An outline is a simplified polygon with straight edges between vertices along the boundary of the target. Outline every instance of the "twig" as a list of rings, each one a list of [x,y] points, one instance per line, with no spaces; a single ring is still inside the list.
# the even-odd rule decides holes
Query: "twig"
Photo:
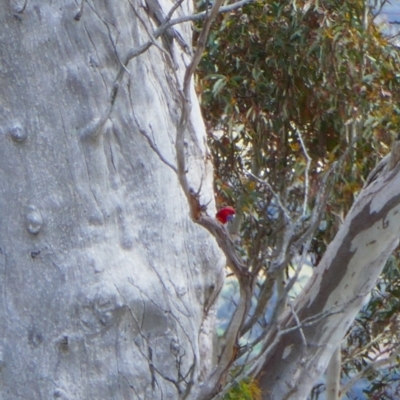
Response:
[[[321,186],[318,192],[316,197],[315,204],[312,211],[310,221],[308,226],[292,246],[292,253],[302,246],[304,242],[310,238],[319,225],[322,217],[325,211],[326,204],[329,196],[330,191],[332,188],[332,180],[330,180],[331,175],[335,172],[338,167],[338,162],[334,162],[330,168],[326,173],[322,180]]]
[[[205,46],[207,37],[213,20],[218,12],[223,0],[216,0],[214,3],[210,13],[205,22],[201,31],[196,51],[189,65],[186,69],[183,80],[181,96],[182,107],[182,111],[179,123],[177,129],[175,144],[178,174],[178,178],[183,191],[187,198],[192,219],[201,225],[199,220],[201,213],[199,212],[202,208],[199,202],[199,194],[197,196],[189,183],[187,175],[186,158],[185,149],[186,133],[188,129],[189,117],[191,112],[190,91],[190,85],[193,74],[199,63]],[[210,228],[207,220],[205,220],[205,226],[218,240],[218,229]]]
[[[277,194],[268,182],[269,181],[261,179],[255,175],[251,172],[245,170],[244,172],[245,174],[264,186],[269,190],[276,200],[279,207],[283,213],[287,222],[291,222],[291,218],[288,211],[281,201],[279,194]]]
[[[309,155],[306,147],[299,129],[297,129],[297,134],[299,138],[299,140],[305,156],[307,160],[306,168],[304,174],[304,180],[305,178],[304,187],[304,199],[303,206],[302,219],[306,216],[308,200],[309,196],[309,171],[311,163],[311,159]]]
[[[309,249],[311,238],[309,239],[303,248],[302,256],[299,263],[295,273],[291,278],[285,287],[283,292],[280,297],[277,301],[274,311],[271,317],[270,323],[273,324],[277,320],[279,316],[279,312],[281,309],[283,304],[287,297],[289,292],[297,281],[304,264],[305,264],[305,259]]]
[[[368,353],[368,349],[370,348],[380,341],[390,330],[391,329],[390,325],[388,326],[386,326],[380,334],[379,334],[367,344],[359,351],[351,354],[351,359],[354,359],[366,352]],[[343,360],[346,362],[347,360],[348,359]]]
[[[133,5],[131,1],[129,0],[129,2],[133,11],[139,20],[146,31],[149,37],[152,44],[159,49],[162,53],[166,55],[168,59],[172,62],[170,55],[157,43],[157,40],[143,19],[140,14]]]
[[[253,314],[248,320],[242,329],[241,334],[242,336],[250,330],[254,326],[261,316],[263,316],[265,312],[265,309],[271,297],[273,292],[274,282],[275,282],[274,278],[268,275],[265,279],[260,288],[260,292],[257,300],[257,304]]]
[[[182,4],[184,0],[178,0],[172,7],[165,18],[161,25],[154,31],[152,35],[148,35],[152,38],[149,41],[135,49],[131,49],[126,56],[124,64],[128,66],[128,64],[132,58],[136,57],[141,54],[145,51],[153,44],[154,44],[154,40],[161,36],[170,26],[168,25],[171,19],[173,14],[176,10]],[[145,48],[145,50],[142,49]]]
[[[291,301],[289,301],[289,306],[292,314],[296,323],[296,327],[300,330],[299,331],[303,344],[303,348],[304,352],[307,352],[307,341],[305,336],[301,325],[302,325],[299,319],[297,314],[294,309],[293,305]]]
[[[174,25],[192,21],[192,22],[201,20],[207,18],[209,14],[208,9],[207,10],[196,14],[181,17],[171,20],[168,25],[168,28]],[[231,4],[227,6],[221,6],[219,10],[218,9],[218,13],[226,13],[240,8],[248,4],[255,2],[255,0],[244,0]]]
[[[136,116],[134,114],[134,118],[137,125],[140,133],[145,137],[150,147],[158,156],[161,161],[170,168],[176,173],[177,173],[177,168],[164,157],[158,148],[154,140],[150,138],[150,137],[145,130],[141,128],[138,121],[137,120]],[[151,125],[150,128],[151,130]]]
[[[193,75],[197,67],[202,56],[204,50],[211,25],[219,10],[224,0],[215,0],[211,10],[205,21],[197,43],[196,51],[193,57],[191,62],[187,68],[185,73],[183,85],[183,92],[187,99],[189,98],[190,83]]]
[[[109,25],[109,22],[108,22],[99,15],[95,10],[95,9],[90,6],[90,7],[94,13],[95,12],[98,17],[106,26],[108,32],[109,38],[114,50],[115,55],[121,66],[129,75],[129,72],[126,67],[121,60],[118,53],[117,48],[117,43],[115,43],[112,37],[111,32]],[[117,37],[116,42],[119,42],[118,41],[119,31]],[[83,8],[83,1],[82,3],[82,10]]]
[[[346,308],[359,297],[364,297],[366,293],[357,295],[352,298],[344,303],[333,306],[328,310],[306,318],[301,322],[300,326],[296,326],[282,330],[282,334],[286,334],[295,331],[301,327],[303,328],[311,326],[328,317],[342,313],[343,313]]]
[[[304,245],[302,255],[297,268],[294,275],[290,279],[286,285],[284,291],[278,300],[276,304],[272,315],[270,319],[269,325],[273,325],[277,319],[279,315],[279,311],[281,308],[282,304],[287,297],[288,294],[293,287],[296,282],[305,263],[305,259],[308,253],[310,243],[311,239],[309,239],[307,243]],[[269,291],[261,290],[261,295],[258,301],[254,314],[246,324],[242,331],[242,335],[252,328],[264,309],[268,299],[270,298]],[[273,285],[275,281],[275,277],[269,275],[268,280],[266,279],[265,283],[269,283],[269,286]],[[262,335],[251,343],[251,347],[253,347],[262,340]]]
[[[169,11],[165,19],[162,23],[150,36],[151,39],[137,47],[130,49],[123,60],[121,61],[121,67],[114,82],[113,88],[117,88],[115,92],[114,101],[118,90],[119,84],[126,71],[127,73],[127,67],[130,61],[147,51],[151,46],[156,44],[156,40],[166,31],[173,26],[184,22],[195,21],[207,18],[208,14],[204,12],[175,19],[171,21],[172,16],[178,7],[182,4],[184,0],[178,0]],[[220,8],[217,12],[228,12],[243,7],[244,5],[252,3],[255,0],[243,0],[236,3]]]
[[[341,396],[344,396],[352,387],[356,382],[374,370],[378,368],[385,368],[393,363],[399,364],[396,360],[400,353],[400,344],[395,349],[390,355],[390,356],[384,359],[376,359],[362,369],[359,373],[352,377],[350,381],[340,389]],[[380,355],[376,356],[379,357]]]
[[[377,16],[380,15],[382,10],[384,6],[387,2],[387,0],[384,0],[380,2],[380,4],[379,8],[375,13],[371,13],[372,17],[372,21],[374,21]]]
[[[246,364],[246,370],[243,376],[256,376],[262,366],[280,340],[282,336],[297,330],[306,328],[316,324],[323,319],[342,313],[350,303],[359,297],[366,294],[356,296],[345,303],[334,306],[330,309],[309,317],[300,322],[300,325],[297,321],[296,325],[286,329],[281,329],[281,325],[289,323],[286,319],[279,322],[275,322],[265,334],[262,340],[263,344],[262,348],[258,355],[256,356]],[[256,342],[261,342],[258,338]]]

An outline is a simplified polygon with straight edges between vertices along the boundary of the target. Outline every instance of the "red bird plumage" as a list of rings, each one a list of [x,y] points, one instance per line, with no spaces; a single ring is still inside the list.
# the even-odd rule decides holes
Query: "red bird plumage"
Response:
[[[217,220],[224,224],[225,224],[230,221],[233,217],[235,213],[235,209],[234,208],[230,206],[226,206],[217,212],[216,217]]]

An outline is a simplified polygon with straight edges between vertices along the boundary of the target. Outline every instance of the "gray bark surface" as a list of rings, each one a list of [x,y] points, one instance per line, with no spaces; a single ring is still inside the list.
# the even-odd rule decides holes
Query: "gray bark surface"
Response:
[[[381,167],[378,172],[373,171],[372,179],[367,180],[367,184],[360,193],[346,217],[335,238],[330,244],[316,270],[291,308],[287,309],[278,323],[271,331],[265,343],[266,351],[259,365],[260,386],[263,390],[263,399],[306,399],[316,381],[325,371],[333,353],[338,347],[361,307],[367,303],[372,289],[387,260],[399,243],[400,231],[400,141],[395,141],[389,156],[382,160]]]
[[[1,1],[0,15],[0,302],[0,399],[5,400],[30,399],[167,399],[190,398],[191,390],[211,369],[213,324],[204,311],[221,286],[224,260],[213,238],[202,228],[191,221],[187,202],[176,175],[175,135],[181,112],[180,88],[188,58],[187,50],[174,39],[160,40],[141,55],[128,60],[129,52],[146,42],[158,23],[145,5],[136,0],[124,1],[51,2]],[[190,179],[197,190],[201,182],[204,204],[212,200],[212,168],[205,162],[204,127],[193,90],[191,122],[198,129],[186,144]],[[186,43],[191,43],[190,26],[180,25],[180,32]],[[190,13],[185,2],[176,15]],[[165,0],[163,7],[167,12],[172,4]]]

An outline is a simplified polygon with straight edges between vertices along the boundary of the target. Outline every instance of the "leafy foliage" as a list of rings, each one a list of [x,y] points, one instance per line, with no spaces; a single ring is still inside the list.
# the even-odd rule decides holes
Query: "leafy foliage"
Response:
[[[335,189],[329,200],[326,228],[317,234],[313,244],[313,253],[319,256],[335,232],[335,215],[343,215],[347,212],[368,173],[382,154],[386,153],[393,136],[397,134],[400,122],[399,95],[398,51],[381,34],[370,18],[364,23],[363,1],[342,2],[330,1],[319,2],[319,8],[311,2],[270,1],[251,4],[227,16],[220,16],[219,29],[210,36],[208,49],[200,66],[198,87],[209,130],[209,137],[216,168],[216,186],[219,204],[239,202],[239,208],[247,216],[242,237],[254,239],[254,226],[264,235],[277,225],[274,201],[271,191],[249,179],[246,174],[248,170],[261,178],[267,178],[271,187],[294,213],[301,211],[304,193],[304,174],[307,158],[298,137],[302,137],[311,160],[308,207],[312,207],[314,197],[320,186],[321,177],[335,160],[342,159],[341,172],[336,175]],[[255,250],[248,241],[250,255]],[[275,245],[271,237],[268,244]]]
[[[261,276],[268,275],[276,258],[276,249],[282,246],[282,231],[286,218],[284,208],[293,220],[305,221],[303,230],[298,232],[298,238],[312,225],[306,225],[317,203],[317,197],[328,171],[333,171],[332,188],[326,201],[324,213],[315,227],[308,253],[314,265],[318,263],[370,171],[388,150],[391,142],[400,130],[400,94],[399,51],[381,33],[364,1],[316,1],[257,1],[227,15],[220,15],[209,38],[208,47],[198,70],[197,90],[200,94],[214,160],[217,203],[235,205],[238,210],[236,231],[240,231],[240,250],[250,269]],[[396,262],[394,258],[386,269],[369,305],[359,317],[347,336],[344,354],[344,375],[362,371],[373,348],[385,343],[395,348],[398,343],[397,335],[391,336],[396,330],[400,281]],[[258,304],[264,299],[257,316],[264,315],[272,296],[264,294],[268,280],[260,279]],[[296,251],[300,253],[305,249],[291,242],[292,251],[284,261],[288,272]],[[389,385],[390,375],[380,383],[383,390]],[[377,373],[370,375],[371,384],[378,384]],[[381,333],[382,339],[370,344]],[[206,4],[198,3],[200,9]]]
[[[256,380],[252,379],[246,379],[248,380],[243,380],[239,382],[224,396],[223,400],[261,400],[261,391]]]

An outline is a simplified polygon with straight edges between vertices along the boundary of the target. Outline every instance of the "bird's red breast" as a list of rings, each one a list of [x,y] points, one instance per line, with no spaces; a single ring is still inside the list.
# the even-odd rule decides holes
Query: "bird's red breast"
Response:
[[[224,207],[216,213],[216,219],[222,223],[225,224],[232,219],[235,213],[235,209],[234,208],[230,206],[225,206],[227,207]]]

